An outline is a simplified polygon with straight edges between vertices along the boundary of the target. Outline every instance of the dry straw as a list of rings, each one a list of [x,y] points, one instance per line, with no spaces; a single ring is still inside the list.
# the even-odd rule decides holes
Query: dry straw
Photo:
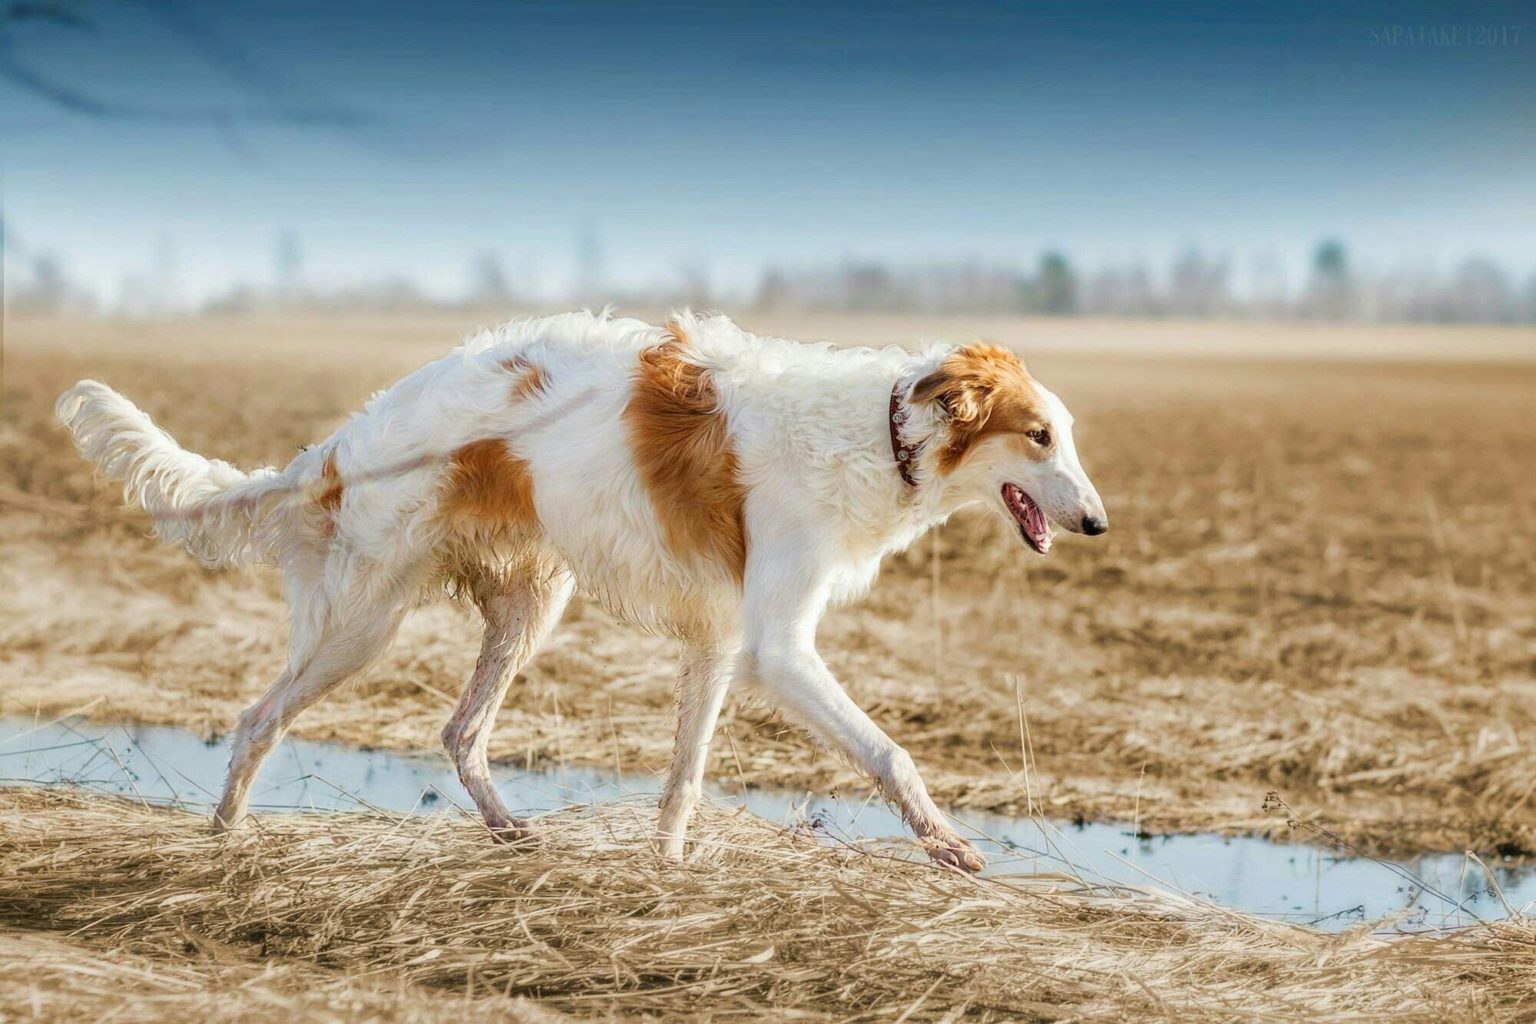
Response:
[[[598,1017],[648,1013],[669,1018],[878,1020],[1208,1018],[1472,1020],[1528,1018],[1536,1009],[1536,929],[1524,918],[1436,936],[1385,939],[1362,929],[1336,936],[1269,922],[1170,894],[1090,887],[1059,875],[977,880],[894,858],[879,847],[829,849],[751,816],[710,805],[701,814],[696,851],[685,868],[661,864],[645,844],[655,813],[640,801],[571,809],[541,819],[544,841],[523,853],[491,845],[475,823],[457,816],[402,818],[365,814],[265,817],[244,835],[214,837],[200,816],[71,792],[14,789],[0,795],[0,938],[34,967],[0,967],[0,1004],[13,1011],[42,1005],[50,1016],[90,1016],[114,990],[127,1017],[206,1019],[307,1015],[324,1005],[335,1019],[474,1017],[490,1012]]]

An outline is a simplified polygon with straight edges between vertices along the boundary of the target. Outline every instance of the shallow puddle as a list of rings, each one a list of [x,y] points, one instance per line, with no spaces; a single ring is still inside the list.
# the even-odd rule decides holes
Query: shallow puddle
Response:
[[[1519,913],[1536,903],[1536,869],[1493,867],[1502,900],[1482,868],[1458,854],[1427,855],[1397,863],[1341,856],[1313,846],[1206,834],[1135,838],[1126,824],[1071,824],[960,811],[956,821],[990,858],[989,873],[1062,872],[1090,881],[1178,891],[1249,913],[1337,930],[1368,920],[1403,932],[1446,928],[1509,916],[1506,903]],[[209,744],[183,730],[162,727],[102,725],[74,719],[50,723],[0,718],[0,784],[70,783],[100,792],[211,809],[224,776],[227,744]],[[322,810],[369,808],[398,812],[439,813],[470,804],[445,756],[391,753],[289,739],[272,755],[253,791],[253,810]],[[743,794],[714,794],[722,801],[780,823],[812,822],[827,837],[850,841],[906,834],[898,816],[879,803],[757,789]],[[660,780],[580,768],[535,772],[496,768],[499,789],[510,807],[530,813],[660,791]]]

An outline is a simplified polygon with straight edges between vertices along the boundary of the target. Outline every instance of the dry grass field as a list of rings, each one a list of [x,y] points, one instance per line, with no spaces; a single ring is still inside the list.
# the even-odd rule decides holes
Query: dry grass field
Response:
[[[1091,888],[1063,875],[990,881],[884,858],[827,851],[752,818],[705,807],[701,822],[708,841],[685,868],[666,866],[645,852],[652,809],[622,804],[545,816],[540,848],[520,853],[487,845],[478,830],[444,817],[392,820],[362,815],[267,817],[249,834],[214,837],[199,818],[100,798],[0,790],[0,1007],[46,1019],[295,1020],[658,1019],[859,1021],[1232,1019],[1448,1021],[1528,1018],[1536,1006],[1536,928],[1525,919],[1439,936],[1384,941],[1363,930],[1328,936],[1169,897]]]
[[[1104,539],[1067,538],[1042,562],[985,515],[961,517],[889,567],[868,600],[828,616],[820,647],[856,699],[912,753],[941,804],[1065,818],[1137,818],[1145,831],[1196,829],[1289,833],[1286,820],[1261,809],[1273,790],[1307,823],[1369,851],[1476,850],[1487,858],[1536,856],[1536,335],[1530,329],[741,318],[750,328],[864,343],[987,334],[1015,345],[1079,417],[1079,446],[1114,522]],[[1528,1013],[1530,926],[1522,921],[1436,944],[1324,938],[1215,911],[1108,894],[974,882],[788,848],[771,830],[713,813],[698,830],[719,840],[689,874],[657,868],[606,816],[561,818],[552,859],[485,856],[472,829],[421,823],[283,821],[237,846],[219,847],[186,817],[34,795],[0,797],[0,918],[2,947],[26,943],[43,968],[116,979],[166,1016],[206,1019],[209,987],[253,1007],[301,1013],[333,985],[337,1019],[422,1019],[451,1009],[400,978],[450,991],[455,1016],[507,1012],[501,992],[541,999],[518,1013],[677,1012],[684,995],[707,994],[722,1015],[759,1016],[771,1005],[831,1018],[936,1019],[955,1006],[998,1019],[1273,1012],[1480,1018]],[[55,394],[82,375],[102,378],[135,400],[188,447],[241,464],[284,462],[380,387],[449,347],[474,319],[446,316],[121,322],[11,321],[6,328],[0,486],[0,715],[87,714],[222,732],[277,672],[285,636],[274,576],[210,574],[147,539],[145,521],[96,483],[49,415]],[[501,713],[491,756],[520,765],[586,764],[654,774],[670,752],[671,648],[579,603]],[[388,658],[361,683],[299,719],[298,734],[366,745],[431,749],[479,648],[471,617],[441,603],[416,613]],[[711,774],[725,785],[856,788],[859,781],[757,702],[728,704]],[[51,988],[0,970],[4,1006],[48,1005]],[[733,867],[785,880],[746,901],[731,883]],[[548,951],[541,967],[496,946],[490,924],[506,943]],[[314,872],[312,889],[277,866]],[[634,926],[666,920],[664,936]]]

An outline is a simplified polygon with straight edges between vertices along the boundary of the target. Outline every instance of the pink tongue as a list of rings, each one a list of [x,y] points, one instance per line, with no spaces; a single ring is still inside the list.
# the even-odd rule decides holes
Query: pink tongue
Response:
[[[1034,503],[1026,499],[1024,506],[1026,517],[1026,527],[1032,535],[1041,540],[1048,539],[1048,529],[1042,512]]]
[[[1021,524],[1030,537],[1034,541],[1043,549],[1049,546],[1051,540],[1049,527],[1041,509],[1029,497],[1016,487],[1010,487],[1009,496],[1023,514]]]

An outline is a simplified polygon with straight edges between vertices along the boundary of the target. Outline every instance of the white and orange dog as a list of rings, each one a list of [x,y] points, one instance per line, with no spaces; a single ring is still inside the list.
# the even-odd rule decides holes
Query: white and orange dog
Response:
[[[676,316],[662,329],[631,319],[577,313],[515,322],[472,340],[380,393],[330,437],[283,467],[245,472],[184,450],[135,406],[103,384],[83,380],[62,395],[55,410],[83,453],[153,517],[157,536],[215,567],[261,562],[280,567],[292,622],[288,668],[239,722],[216,824],[227,829],[241,822],[259,765],[300,713],[379,656],[421,594],[448,587],[472,598],[486,620],[481,657],[442,739],[492,834],[515,842],[528,834],[494,790],[485,753],[494,718],[518,670],[536,653],[577,586],[629,621],[683,640],[675,747],[661,801],[657,843],[665,855],[680,858],[722,701],[733,680],[754,684],[788,715],[872,779],[938,861],[976,871],[983,860],[946,822],[906,753],[851,701],[816,651],[815,635],[825,608],[866,592],[882,561],[964,506],[984,502],[1012,520],[1027,546],[1044,554],[1053,528],[1096,535],[1108,528],[1103,507],[1074,450],[1071,415],[1010,351],[990,345],[940,346],[923,351],[845,349],[751,336],[724,317]]]

